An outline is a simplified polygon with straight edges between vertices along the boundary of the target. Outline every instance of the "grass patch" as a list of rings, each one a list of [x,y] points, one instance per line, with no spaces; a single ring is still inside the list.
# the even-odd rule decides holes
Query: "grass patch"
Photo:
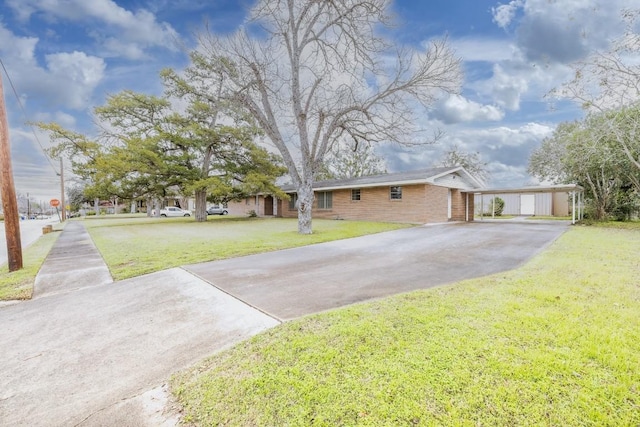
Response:
[[[271,219],[219,216],[202,223],[195,222],[192,218],[137,218],[109,219],[97,218],[84,221],[86,228],[106,262],[114,279],[119,280],[182,265],[222,259],[365,235],[407,227],[403,224],[325,220],[314,219],[314,231],[313,235],[300,235],[297,231],[297,219]]]
[[[481,218],[488,219],[512,219],[516,218],[516,215],[495,215],[495,217],[493,217],[490,213],[482,216],[478,215],[474,216],[475,221],[476,220],[481,220]]]
[[[625,229],[636,230],[640,230],[640,220],[626,221],[600,221],[586,220],[582,220],[578,225],[591,226],[595,226],[604,228]]]
[[[7,264],[0,266],[0,301],[31,299],[33,287],[37,273],[59,235],[60,234],[56,232],[44,235],[40,237],[31,245],[27,248],[23,250],[23,268],[10,273]]]
[[[572,216],[560,216],[540,215],[537,215],[533,216],[528,216],[527,219],[532,220],[561,220],[563,221],[572,220]]]
[[[297,425],[322,426],[345,425],[381,426],[412,425],[541,425],[632,426],[640,425],[640,287],[638,283],[640,232],[633,230],[616,230],[591,227],[574,227],[522,269],[353,306],[283,324],[212,358],[172,379],[171,388],[184,409],[185,422],[201,425]]]

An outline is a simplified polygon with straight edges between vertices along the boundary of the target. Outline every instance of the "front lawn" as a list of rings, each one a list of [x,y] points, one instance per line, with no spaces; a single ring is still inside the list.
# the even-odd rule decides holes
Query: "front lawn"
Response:
[[[173,377],[171,389],[184,408],[185,422],[197,425],[313,426],[356,425],[370,426],[433,425],[506,426],[529,425],[640,426],[640,229],[622,230],[575,226],[545,251],[523,267],[513,271],[357,305],[285,323],[231,349],[215,355],[194,368]]]
[[[95,244],[105,260],[114,279],[119,280],[182,265],[222,259],[365,235],[407,227],[407,224],[327,220],[313,219],[313,235],[300,235],[297,231],[297,219],[286,219],[272,218],[268,219],[220,216],[199,224],[191,218],[125,218],[107,217],[101,218],[88,218],[83,221]]]

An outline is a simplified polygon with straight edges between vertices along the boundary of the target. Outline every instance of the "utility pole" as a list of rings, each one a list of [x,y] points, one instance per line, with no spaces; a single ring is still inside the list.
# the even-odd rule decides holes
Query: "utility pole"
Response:
[[[0,181],[6,238],[9,272],[15,271],[23,268],[22,250],[20,232],[19,216],[11,163],[11,154],[9,138],[9,131],[3,92],[2,79],[0,75]]]

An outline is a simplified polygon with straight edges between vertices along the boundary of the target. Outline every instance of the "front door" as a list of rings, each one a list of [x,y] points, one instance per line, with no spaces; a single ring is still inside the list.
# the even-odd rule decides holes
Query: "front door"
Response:
[[[264,200],[264,215],[267,216],[272,216],[273,214],[273,197],[271,196],[266,196]]]

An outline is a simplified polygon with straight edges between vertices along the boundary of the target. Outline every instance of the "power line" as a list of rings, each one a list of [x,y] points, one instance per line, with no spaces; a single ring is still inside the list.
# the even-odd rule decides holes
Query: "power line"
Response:
[[[30,129],[34,137],[41,149],[45,157],[55,173],[59,176],[59,172],[56,169],[53,163],[51,158],[47,155],[46,151],[38,137],[33,127],[26,111],[21,101],[16,89],[8,72],[1,58],[0,59],[0,63],[10,85],[12,89],[13,93]]]

